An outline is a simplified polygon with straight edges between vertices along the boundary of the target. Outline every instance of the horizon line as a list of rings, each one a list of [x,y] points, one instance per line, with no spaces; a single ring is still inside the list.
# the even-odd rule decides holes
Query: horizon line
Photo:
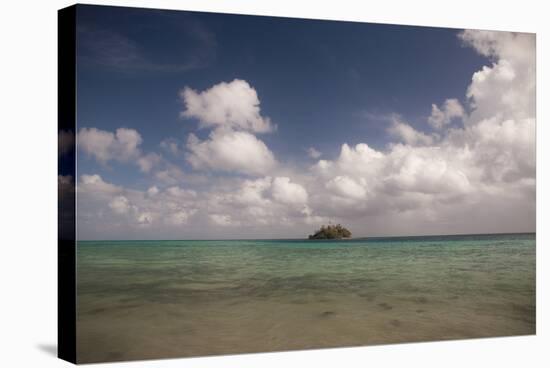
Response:
[[[314,239],[314,241],[323,240],[346,240],[391,238],[403,238],[426,237],[451,236],[463,236],[496,235],[511,235],[532,234],[536,234],[536,231],[526,231],[522,232],[509,232],[487,233],[465,233],[443,234],[404,235],[393,235],[371,236],[364,236],[336,239]],[[75,241],[110,241],[114,242],[133,241],[234,241],[245,240],[249,241],[284,240],[311,240],[306,237],[304,238],[229,238],[207,239],[75,239]]]

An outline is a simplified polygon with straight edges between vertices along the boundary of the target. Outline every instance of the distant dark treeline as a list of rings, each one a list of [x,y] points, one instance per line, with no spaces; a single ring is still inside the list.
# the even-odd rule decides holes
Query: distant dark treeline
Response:
[[[324,225],[317,231],[313,235],[309,235],[308,239],[334,239],[351,238],[352,235],[350,231],[341,225],[340,224],[334,225],[330,225],[324,226]]]

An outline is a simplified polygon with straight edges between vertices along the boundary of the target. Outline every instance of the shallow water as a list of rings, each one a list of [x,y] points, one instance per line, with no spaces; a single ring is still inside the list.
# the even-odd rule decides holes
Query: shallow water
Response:
[[[79,363],[285,350],[531,334],[535,334],[535,234],[483,235],[361,239],[341,241],[276,240],[186,241],[82,241],[78,242],[77,311],[77,355]]]

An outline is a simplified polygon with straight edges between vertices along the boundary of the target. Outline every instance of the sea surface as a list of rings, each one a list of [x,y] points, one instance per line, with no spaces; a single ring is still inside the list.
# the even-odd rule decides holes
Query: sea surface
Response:
[[[77,253],[77,358],[80,363],[274,351],[533,334],[535,330],[535,234],[500,234],[357,239],[340,241],[278,240],[162,241],[79,241]]]

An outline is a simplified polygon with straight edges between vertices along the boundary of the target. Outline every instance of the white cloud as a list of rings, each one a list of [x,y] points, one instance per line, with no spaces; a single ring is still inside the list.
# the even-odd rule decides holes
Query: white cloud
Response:
[[[327,183],[326,187],[337,195],[350,198],[357,199],[361,199],[365,198],[366,194],[366,190],[364,186],[365,182],[365,179],[360,179],[361,184],[357,182],[353,179],[347,176],[336,176]]]
[[[466,92],[471,113],[467,115],[457,99],[448,99],[441,108],[436,107],[429,123],[439,129],[437,135],[429,136],[394,118],[389,132],[403,143],[390,143],[385,151],[376,151],[364,144],[353,147],[343,144],[339,157],[333,160],[321,160],[310,170],[313,176],[307,189],[312,194],[310,204],[318,213],[352,221],[356,218],[373,215],[370,221],[386,218],[389,224],[379,223],[375,225],[388,231],[407,231],[406,225],[387,225],[399,223],[401,217],[425,231],[488,231],[497,227],[502,231],[510,231],[510,227],[533,231],[534,185],[535,173],[534,36],[467,31],[460,37],[494,60],[493,65],[484,67],[473,75],[471,84]],[[504,213],[512,204],[518,209],[515,223]],[[490,222],[480,217],[483,211],[490,211],[494,217]],[[331,195],[358,199],[354,201],[336,201]],[[452,119],[458,119],[463,125],[449,126]],[[463,216],[458,223],[457,212]],[[325,183],[324,188],[319,183],[322,179]],[[409,232],[419,232],[414,227]]]
[[[201,128],[213,128],[208,139],[202,141],[194,134],[189,134],[186,146],[188,152],[186,156],[187,161],[197,170],[210,170],[232,172],[251,175],[262,175],[275,167],[276,161],[273,154],[265,144],[252,133],[262,133],[274,131],[274,127],[269,119],[260,115],[260,103],[256,91],[244,80],[236,79],[228,83],[222,82],[200,93],[188,87],[179,93],[186,109],[180,114],[185,117],[198,119]],[[169,142],[165,142],[164,147],[173,151],[178,148]]]
[[[535,121],[534,117],[520,120],[491,118],[483,120],[470,128],[466,132],[473,151],[472,157],[478,169],[482,170],[483,180],[490,182],[514,181],[524,178],[535,178]]]
[[[309,147],[307,150],[308,156],[314,159],[319,159],[317,158],[321,157],[322,153],[313,147]]]
[[[154,178],[164,184],[173,185],[178,183],[184,180],[185,176],[183,170],[177,166],[169,164],[162,170],[157,171],[154,175]]]
[[[180,210],[174,213],[170,214],[167,220],[169,224],[177,226],[179,226],[187,224],[189,219],[195,212],[196,211],[192,211],[188,212]]]
[[[118,196],[114,198],[109,202],[109,207],[116,213],[120,214],[124,214],[128,212],[130,210],[130,206],[129,202],[127,198],[123,196]]]
[[[296,183],[292,183],[288,177],[277,177],[273,180],[272,187],[272,194],[274,199],[279,202],[290,205],[301,204],[305,204],[308,199],[308,195],[306,190],[301,185]]]
[[[94,157],[100,162],[104,164],[111,160],[115,160],[121,162],[125,162],[137,158],[140,153],[138,147],[141,143],[142,139],[140,135],[136,130],[124,128],[118,128],[115,133],[97,129],[98,128],[81,128],[78,133],[77,140],[78,147],[87,154]]]
[[[88,155],[93,157],[104,166],[110,161],[114,161],[124,163],[133,163],[137,165],[143,173],[149,173],[156,166],[162,162],[162,156],[153,152],[143,155],[139,147],[142,142],[142,137],[135,129],[119,128],[113,133],[95,128],[81,128],[77,136],[78,148]]]
[[[388,130],[389,133],[396,138],[410,145],[429,145],[433,143],[434,139],[430,136],[416,130],[413,127],[397,118],[394,118],[391,125]]]
[[[472,101],[473,112],[465,122],[465,130],[462,138],[471,147],[476,164],[483,172],[484,178],[494,181],[509,181],[521,178],[535,178],[535,126],[536,114],[535,103],[536,99],[535,56],[535,38],[533,34],[479,31],[465,31],[459,35],[463,41],[471,45],[483,55],[493,57],[493,65],[484,67],[473,75],[471,83],[466,94]]]
[[[212,169],[222,171],[234,171],[247,174],[262,174],[271,170],[276,164],[273,154],[262,141],[258,139],[253,135],[247,132],[226,130],[214,130],[210,135],[208,140],[200,141],[194,134],[190,134],[188,139],[187,146],[190,152],[187,156],[187,159],[195,169]]]
[[[177,140],[173,138],[168,138],[161,141],[160,146],[162,149],[171,154],[175,156],[179,155],[180,151],[180,149],[179,144]]]
[[[202,206],[202,211],[207,211],[209,220],[212,225],[224,227],[230,226],[235,227],[251,227],[251,230],[263,229],[264,232],[272,227],[295,227],[300,224],[311,223],[318,219],[311,209],[307,207],[308,195],[304,187],[296,182],[292,182],[288,177],[267,177],[262,178],[241,180],[223,185],[208,193],[207,204]]]
[[[488,57],[498,60],[512,60],[516,63],[535,67],[535,35],[531,33],[523,33],[477,30],[465,30],[459,34],[459,38],[464,42],[466,46],[471,46],[482,55]]]
[[[197,194],[194,190],[192,190],[184,189],[178,186],[174,186],[170,187],[165,190],[167,194],[173,197],[185,199],[183,198],[195,198]]]
[[[147,154],[142,156],[137,160],[137,164],[142,172],[149,173],[154,166],[159,164],[162,160],[162,156],[158,154],[154,153],[149,153]]]
[[[152,197],[159,193],[159,190],[157,186],[151,186],[147,191],[148,196]]]
[[[105,182],[100,175],[95,174],[93,175],[87,175],[85,174],[80,176],[80,185],[78,185],[79,191],[107,194],[111,195],[122,192],[122,187]]]
[[[134,231],[142,228],[151,230],[153,225],[166,229],[176,229],[180,226],[187,224],[197,211],[197,193],[193,190],[183,188],[175,186],[162,190],[155,186],[143,191],[131,189],[109,183],[97,175],[82,175],[78,187],[79,223],[83,225],[93,223],[99,226],[96,231],[103,230],[110,230],[124,228],[128,231]]]
[[[150,212],[142,212],[144,213],[139,213],[137,217],[137,221],[140,226],[147,226],[152,224],[154,220],[154,214]]]
[[[229,215],[221,214],[211,214],[209,217],[212,222],[217,225],[222,226],[229,226],[234,225]]]
[[[205,128],[212,127],[222,127],[250,131],[258,133],[263,133],[272,131],[274,127],[269,118],[260,116],[260,102],[256,90],[243,80],[236,79],[228,83],[224,82],[219,83],[204,91],[199,92],[189,87],[185,87],[179,94],[185,106],[185,110],[180,114],[184,117],[198,119],[201,127]]]
[[[320,160],[313,168],[314,172],[324,178],[331,177],[340,174],[355,176],[362,176],[371,177],[380,170],[382,165],[384,165],[384,159],[385,155],[381,152],[374,150],[365,143],[360,143],[352,147],[345,143],[341,147],[339,156],[336,161],[324,160]]]
[[[399,145],[394,147],[387,157],[387,162],[392,168],[384,178],[384,183],[387,189],[395,193],[402,192],[430,193],[435,194],[439,193],[458,194],[464,193],[470,189],[470,183],[466,175],[461,169],[464,164],[444,150],[436,147],[415,148],[408,146]]]
[[[464,109],[460,103],[457,99],[447,99],[441,109],[435,104],[432,104],[432,110],[431,115],[428,120],[431,126],[435,129],[441,129],[445,126],[449,124],[453,119],[458,118],[465,118],[465,113]]]
[[[494,61],[491,66],[486,66],[474,74],[466,95],[473,101],[474,110],[469,123],[475,123],[484,119],[498,115],[519,120],[535,117],[535,90],[536,80],[535,75],[536,71],[535,34],[466,30],[458,36],[468,45],[474,47],[480,54],[491,57]]]
[[[235,202],[247,206],[267,206],[271,204],[268,198],[266,198],[265,193],[271,187],[272,181],[272,177],[265,177],[260,179],[252,180],[246,180],[240,184],[240,188],[237,190],[233,200]]]

